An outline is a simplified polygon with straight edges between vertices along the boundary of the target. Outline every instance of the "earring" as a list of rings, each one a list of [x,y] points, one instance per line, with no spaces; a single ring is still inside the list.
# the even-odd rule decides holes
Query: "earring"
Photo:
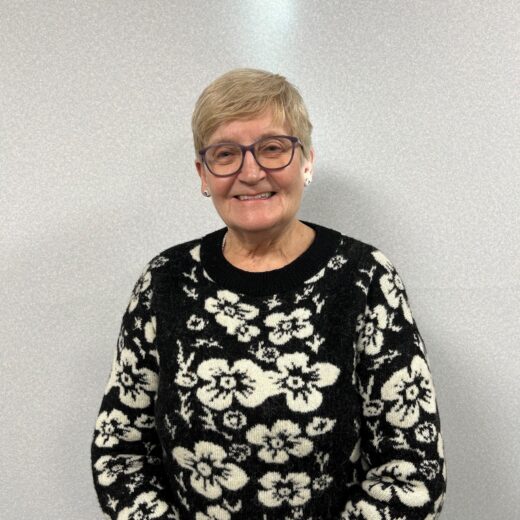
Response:
[[[312,175],[307,175],[305,178],[304,182],[304,186],[306,187],[309,186],[312,181]]]
[[[206,197],[210,197],[211,196],[210,192],[206,189],[203,191],[203,195]]]

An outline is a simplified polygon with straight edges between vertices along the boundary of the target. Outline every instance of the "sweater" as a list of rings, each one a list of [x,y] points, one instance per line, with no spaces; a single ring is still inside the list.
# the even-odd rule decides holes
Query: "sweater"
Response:
[[[403,281],[388,258],[375,247],[324,226],[303,221],[317,232],[311,245],[298,258],[282,268],[264,272],[243,271],[226,260],[221,248],[225,227],[197,239],[171,247],[150,259],[135,285],[122,320],[110,374],[95,427],[91,449],[94,484],[105,519],[242,520],[433,520],[441,514],[446,488],[446,469],[436,395],[425,346],[412,313]]]

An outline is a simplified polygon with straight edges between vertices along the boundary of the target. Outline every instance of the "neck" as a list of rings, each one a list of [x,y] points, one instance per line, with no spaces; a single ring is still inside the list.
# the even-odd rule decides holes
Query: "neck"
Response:
[[[257,231],[252,233],[237,229],[228,228],[223,249],[224,256],[230,263],[244,270],[257,271],[280,268],[289,263],[307,249],[314,239],[315,231],[310,227],[295,219],[283,228]]]

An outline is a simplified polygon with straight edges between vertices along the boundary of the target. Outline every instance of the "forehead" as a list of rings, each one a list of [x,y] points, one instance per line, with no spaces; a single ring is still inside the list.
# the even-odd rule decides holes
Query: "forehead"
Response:
[[[288,130],[284,124],[273,120],[273,116],[269,111],[263,114],[246,119],[237,119],[220,124],[210,137],[208,144],[225,141],[231,141],[243,144],[248,144],[266,135],[281,134],[287,134]]]

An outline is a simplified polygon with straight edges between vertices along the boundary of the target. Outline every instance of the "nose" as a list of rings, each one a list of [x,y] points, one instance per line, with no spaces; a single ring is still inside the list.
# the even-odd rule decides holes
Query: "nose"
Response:
[[[238,177],[244,182],[255,183],[262,179],[266,176],[266,173],[255,160],[252,150],[246,150],[244,157],[242,167],[238,173]]]

